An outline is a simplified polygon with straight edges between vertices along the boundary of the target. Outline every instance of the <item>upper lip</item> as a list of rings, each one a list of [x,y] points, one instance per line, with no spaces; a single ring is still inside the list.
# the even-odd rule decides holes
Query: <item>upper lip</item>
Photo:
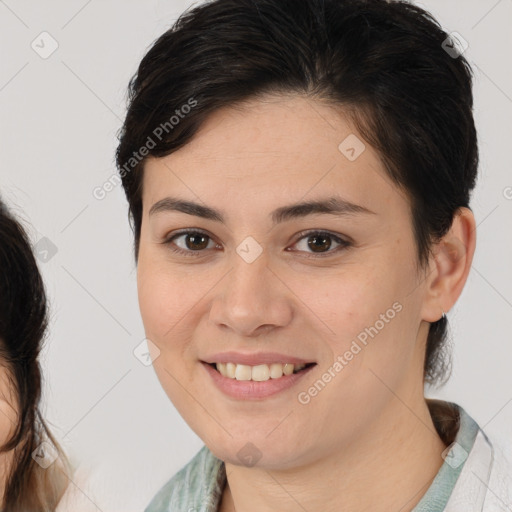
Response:
[[[300,358],[280,353],[272,352],[246,353],[230,351],[229,352],[225,352],[214,354],[203,359],[203,361],[209,364],[216,363],[229,363],[242,364],[252,366],[263,364],[281,363],[282,364],[288,363],[297,364],[305,364],[315,362],[310,360]]]

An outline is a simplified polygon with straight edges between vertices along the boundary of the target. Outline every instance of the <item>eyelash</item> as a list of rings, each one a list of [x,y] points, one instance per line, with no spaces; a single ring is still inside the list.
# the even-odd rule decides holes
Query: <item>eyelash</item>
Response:
[[[325,236],[330,238],[340,245],[332,250],[322,253],[309,253],[308,258],[321,258],[326,257],[352,246],[352,243],[339,237],[331,232],[319,230],[311,230],[298,233],[298,237],[294,245],[304,238],[314,235],[321,236]],[[206,249],[194,251],[192,250],[185,250],[177,247],[172,243],[174,239],[184,235],[197,235],[204,236],[213,241],[213,238],[203,231],[192,229],[177,232],[171,237],[162,242],[164,245],[168,245],[170,250],[175,253],[188,257],[199,257]]]

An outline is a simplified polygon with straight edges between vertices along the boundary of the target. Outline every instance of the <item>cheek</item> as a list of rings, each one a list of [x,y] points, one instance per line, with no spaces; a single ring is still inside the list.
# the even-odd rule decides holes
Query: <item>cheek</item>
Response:
[[[383,264],[346,267],[343,271],[315,277],[314,281],[306,278],[296,282],[295,290],[306,306],[303,311],[309,313],[321,336],[331,351],[333,360],[341,356],[351,370],[340,372],[356,381],[371,369],[393,375],[400,373],[408,359],[412,356],[415,344],[415,327],[409,318],[414,316],[414,297],[407,297],[409,280],[395,267],[387,267]]]
[[[321,274],[317,271],[315,275],[307,276],[301,275],[300,279],[295,278],[293,289],[304,305],[303,311],[310,315],[313,323],[319,326],[326,336],[337,340],[342,347],[346,341],[351,339],[371,323],[372,324],[379,318],[379,314],[384,312],[391,307],[396,297],[392,300],[395,295],[395,284],[391,282],[385,283],[379,275],[381,270],[370,265],[358,266],[353,265],[334,272],[332,271]]]
[[[18,412],[18,406],[16,396],[6,370],[3,366],[0,366],[0,446],[2,446],[8,441],[9,441],[15,432],[15,428],[19,421]]]
[[[146,335],[159,349],[164,358],[158,358],[157,362],[165,360],[174,364],[175,361],[188,359],[186,352],[193,348],[191,342],[195,330],[205,313],[206,303],[204,299],[213,285],[212,281],[195,269],[184,269],[156,259],[140,258],[137,273],[137,282],[139,306]]]
[[[139,258],[137,273],[138,299],[146,336],[156,347],[153,351],[153,368],[164,390],[171,400],[179,408],[187,405],[182,386],[190,377],[189,361],[184,357],[190,338],[190,333],[187,329],[187,324],[193,317],[193,306],[195,302],[191,288],[183,278],[178,278],[178,273],[170,272],[168,268],[158,263],[151,262],[146,258]]]
[[[193,301],[191,289],[186,278],[177,271],[172,271],[164,265],[147,257],[140,257],[137,272],[137,283],[139,307],[147,336],[158,345],[163,345],[165,340],[173,335],[175,331],[175,326],[179,325],[179,319],[183,317]]]
[[[173,289],[172,282],[150,269],[144,267],[139,273],[138,278],[138,297],[140,310],[142,318],[147,334],[151,333],[154,336],[159,339],[163,337],[168,329],[172,326],[174,313],[176,310],[176,294],[169,291]]]

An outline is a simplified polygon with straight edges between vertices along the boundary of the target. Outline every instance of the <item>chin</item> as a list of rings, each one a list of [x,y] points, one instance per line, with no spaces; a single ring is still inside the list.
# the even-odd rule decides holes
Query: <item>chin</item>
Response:
[[[224,462],[238,466],[253,467],[272,470],[285,469],[291,468],[297,466],[297,459],[301,457],[297,450],[297,446],[300,442],[294,443],[288,437],[287,441],[277,438],[273,440],[264,436],[251,436],[253,437],[239,436],[235,436],[216,443],[204,442],[213,454]],[[304,447],[303,439],[300,443],[301,447]]]

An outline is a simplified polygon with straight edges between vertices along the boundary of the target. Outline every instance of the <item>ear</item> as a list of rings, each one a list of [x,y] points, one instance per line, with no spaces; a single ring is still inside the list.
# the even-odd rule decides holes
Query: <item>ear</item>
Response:
[[[425,295],[422,311],[422,319],[429,322],[434,322],[442,318],[443,310],[446,314],[458,299],[466,282],[472,263],[476,245],[476,225],[474,216],[470,208],[462,207],[456,213],[450,229],[444,237],[433,248],[433,259],[426,278]]]

